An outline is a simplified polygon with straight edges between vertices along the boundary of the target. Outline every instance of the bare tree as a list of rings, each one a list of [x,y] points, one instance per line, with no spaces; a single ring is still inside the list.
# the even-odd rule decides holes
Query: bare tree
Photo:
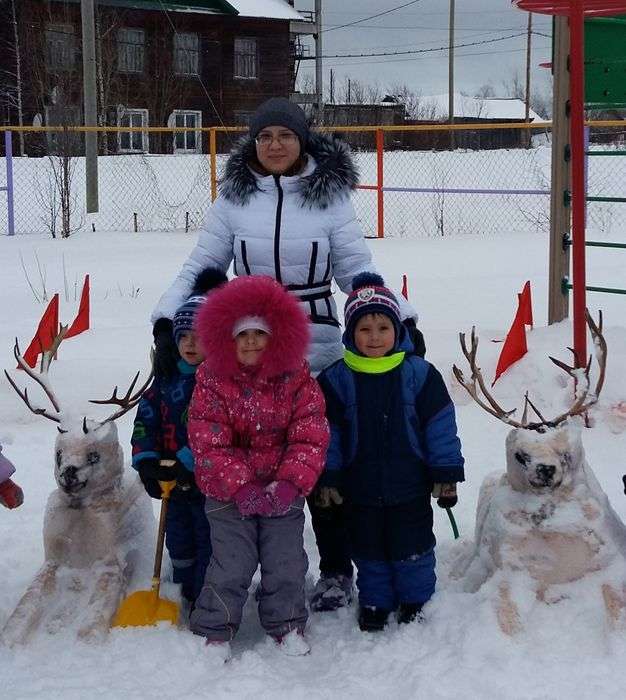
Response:
[[[487,99],[495,97],[495,89],[492,83],[490,81],[481,85],[475,92],[474,97],[481,99]]]
[[[16,4],[15,0],[0,0],[1,4],[0,11],[0,19],[5,23],[5,28],[0,46],[1,52],[6,56],[0,68],[0,106],[6,111],[7,121],[11,123],[13,110],[17,112],[18,125],[23,126],[22,54],[18,26]],[[19,141],[19,155],[24,155],[24,135],[20,130],[18,137]]]

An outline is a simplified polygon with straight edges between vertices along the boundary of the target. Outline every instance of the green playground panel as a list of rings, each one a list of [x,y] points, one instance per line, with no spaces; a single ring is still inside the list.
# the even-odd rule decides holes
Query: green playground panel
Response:
[[[626,14],[615,17],[607,18],[597,18],[585,20],[585,105],[595,109],[626,108]]]

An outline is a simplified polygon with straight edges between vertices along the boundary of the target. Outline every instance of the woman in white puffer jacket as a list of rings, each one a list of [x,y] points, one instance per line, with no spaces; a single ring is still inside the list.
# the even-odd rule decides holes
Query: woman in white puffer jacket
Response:
[[[358,175],[346,144],[328,136],[310,133],[302,109],[284,98],[273,98],[261,105],[251,119],[249,134],[230,155],[218,197],[208,212],[197,243],[174,282],[161,298],[153,314],[156,374],[165,375],[174,371],[178,355],[173,339],[171,318],[176,310],[190,295],[199,272],[209,267],[226,271],[233,261],[235,275],[270,275],[299,298],[313,324],[309,360],[312,372],[316,374],[343,356],[341,333],[331,286],[334,279],[342,291],[350,293],[352,278],[360,272],[376,270],[349,196],[358,183]],[[340,496],[336,494],[309,497],[308,502],[320,555],[320,577],[311,600],[312,610],[331,610],[349,603],[352,595],[352,567]],[[415,325],[415,311],[398,295],[401,305],[401,313],[412,338],[417,339],[415,351],[423,355],[423,341]]]
[[[314,375],[342,356],[341,335],[331,284],[334,279],[342,291],[350,293],[352,278],[361,271],[376,271],[349,196],[358,183],[358,175],[346,144],[330,137],[309,132],[304,113],[300,107],[282,98],[272,98],[258,108],[251,121],[250,132],[230,155],[218,197],[207,213],[198,241],[174,282],[161,298],[152,316],[157,347],[157,372],[163,358],[169,330],[168,320],[189,295],[199,271],[210,266],[226,271],[233,260],[235,275],[263,274],[273,277],[300,298],[313,324],[309,361]],[[402,317],[415,317],[415,311],[405,302]]]

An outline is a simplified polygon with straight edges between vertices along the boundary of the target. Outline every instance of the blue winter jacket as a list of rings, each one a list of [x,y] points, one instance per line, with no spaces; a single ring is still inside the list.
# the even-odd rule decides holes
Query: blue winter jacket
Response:
[[[418,356],[406,355],[401,364],[394,369],[382,374],[368,374],[350,369],[341,359],[322,372],[318,379],[325,396],[331,436],[326,465],[320,484],[339,488],[349,501],[357,504],[386,506],[404,503],[416,498],[426,498],[435,482],[459,482],[464,480],[464,461],[457,432],[454,408],[442,377],[433,365]]]
[[[196,367],[180,359],[177,366],[178,372],[173,378],[166,380],[155,379],[143,395],[138,405],[131,442],[132,446],[132,466],[138,468],[138,463],[147,458],[157,458],[178,459],[189,471],[194,472],[194,462],[193,455],[188,443],[187,426],[189,405],[195,385],[195,373]]]

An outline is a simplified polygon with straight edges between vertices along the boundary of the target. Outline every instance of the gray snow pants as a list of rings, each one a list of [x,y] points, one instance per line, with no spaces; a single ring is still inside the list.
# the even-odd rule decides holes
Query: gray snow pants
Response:
[[[298,498],[285,515],[274,517],[255,516],[243,518],[233,502],[225,503],[207,497],[205,509],[210,526],[212,550],[212,556],[206,572],[204,584],[190,619],[191,631],[212,641],[231,641],[239,628],[251,581],[259,563],[261,567],[261,582],[258,610],[262,626],[271,636],[281,636],[294,629],[304,629],[308,616],[305,601],[304,587],[308,561],[303,545],[304,513],[304,498]]]

